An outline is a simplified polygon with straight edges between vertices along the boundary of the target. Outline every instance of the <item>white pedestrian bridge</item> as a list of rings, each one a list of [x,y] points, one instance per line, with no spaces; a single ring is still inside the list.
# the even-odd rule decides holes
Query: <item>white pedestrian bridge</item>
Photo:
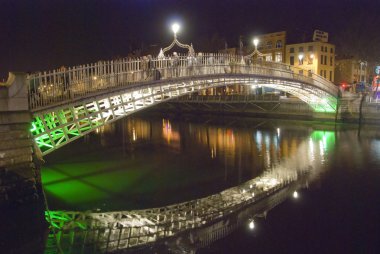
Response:
[[[49,153],[76,139],[85,135],[103,125],[110,123],[140,110],[177,97],[207,89],[235,85],[254,87],[262,86],[272,88],[286,92],[295,96],[307,103],[317,112],[335,112],[337,107],[338,89],[333,83],[316,74],[281,63],[262,61],[248,61],[243,56],[220,54],[205,54],[196,56],[180,55],[175,63],[172,58],[163,56],[152,59],[123,59],[108,61],[100,61],[96,63],[31,74],[27,77],[28,85],[29,108],[33,114],[32,133],[39,148],[44,155]]]

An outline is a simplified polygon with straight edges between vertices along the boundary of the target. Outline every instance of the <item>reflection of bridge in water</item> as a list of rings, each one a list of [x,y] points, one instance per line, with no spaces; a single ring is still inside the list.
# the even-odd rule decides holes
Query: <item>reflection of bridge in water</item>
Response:
[[[203,198],[164,207],[143,210],[97,213],[51,211],[46,214],[47,219],[56,231],[56,240],[62,249],[72,248],[88,250],[92,249],[101,252],[108,252],[123,249],[143,246],[149,244],[158,244],[156,242],[172,240],[193,230],[199,229],[199,235],[196,240],[194,233],[187,239],[190,243],[199,245],[199,247],[207,245],[211,240],[215,240],[224,236],[239,225],[242,221],[225,225],[223,221],[234,215],[240,218],[248,213],[243,210],[248,206],[252,206],[251,210],[256,211],[252,215],[264,213],[283,201],[288,195],[290,190],[297,190],[305,178],[303,174],[310,174],[311,169],[307,168],[303,171],[274,170],[239,186],[228,189],[220,193]],[[205,235],[205,228],[211,228],[212,236]]]
[[[79,250],[85,252],[110,252],[118,250],[134,249],[140,247],[157,245],[166,243],[171,250],[192,250],[205,246],[210,243],[225,236],[247,220],[265,213],[283,201],[296,190],[313,180],[318,174],[325,157],[327,137],[318,133],[313,133],[312,137],[300,145],[296,153],[266,171],[260,176],[237,186],[207,197],[164,207],[131,211],[103,212],[96,213],[88,212],[66,212],[54,211],[46,214],[47,219],[56,230],[56,239],[51,234],[51,247],[55,247],[55,239],[62,250]]]

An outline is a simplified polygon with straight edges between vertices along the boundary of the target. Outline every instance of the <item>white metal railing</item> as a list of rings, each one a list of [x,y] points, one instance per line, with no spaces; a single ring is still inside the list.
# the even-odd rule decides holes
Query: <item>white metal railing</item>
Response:
[[[179,55],[178,58],[174,57],[158,58],[148,60],[148,58],[125,58],[117,60],[107,61],[101,61],[90,64],[36,73],[32,74],[28,76],[29,103],[29,108],[33,110],[60,103],[64,103],[82,97],[107,89],[121,87],[133,84],[137,84],[162,79],[171,79],[200,76],[204,75],[233,74],[250,74],[278,79],[286,79],[311,85],[317,89],[322,90],[335,97],[338,91],[337,87],[332,83],[320,76],[292,66],[277,62],[257,61],[246,61],[241,56],[224,54],[200,53],[195,57],[184,55]]]

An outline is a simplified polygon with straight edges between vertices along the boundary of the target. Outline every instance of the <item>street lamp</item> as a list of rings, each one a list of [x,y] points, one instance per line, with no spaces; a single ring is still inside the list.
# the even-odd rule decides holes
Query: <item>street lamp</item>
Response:
[[[174,37],[172,43],[167,47],[163,49],[160,49],[160,51],[158,55],[158,58],[161,59],[165,57],[164,53],[168,51],[174,47],[176,45],[182,48],[184,48],[188,49],[189,53],[188,52],[189,56],[194,56],[195,54],[192,44],[188,45],[187,44],[183,44],[177,40],[177,34],[180,28],[180,25],[177,23],[173,23],[171,27],[172,31],[173,31]]]
[[[176,35],[180,28],[180,25],[177,23],[175,23],[171,26],[173,27],[171,27],[175,37],[176,37]]]
[[[303,60],[304,56],[303,54],[299,54],[298,57],[299,61],[299,65],[302,65],[303,64]]]
[[[257,48],[259,41],[257,38],[254,38],[253,43],[255,47],[255,50],[257,50]]]

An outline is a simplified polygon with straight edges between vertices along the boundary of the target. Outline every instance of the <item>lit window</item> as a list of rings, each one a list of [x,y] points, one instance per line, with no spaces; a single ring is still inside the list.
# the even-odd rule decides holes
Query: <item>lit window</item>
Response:
[[[282,53],[280,52],[276,52],[275,57],[275,61],[278,62],[282,62]]]
[[[272,55],[268,55],[265,57],[265,61],[272,61]]]
[[[314,57],[315,57],[313,53],[311,53],[308,57],[308,64],[313,64]]]

